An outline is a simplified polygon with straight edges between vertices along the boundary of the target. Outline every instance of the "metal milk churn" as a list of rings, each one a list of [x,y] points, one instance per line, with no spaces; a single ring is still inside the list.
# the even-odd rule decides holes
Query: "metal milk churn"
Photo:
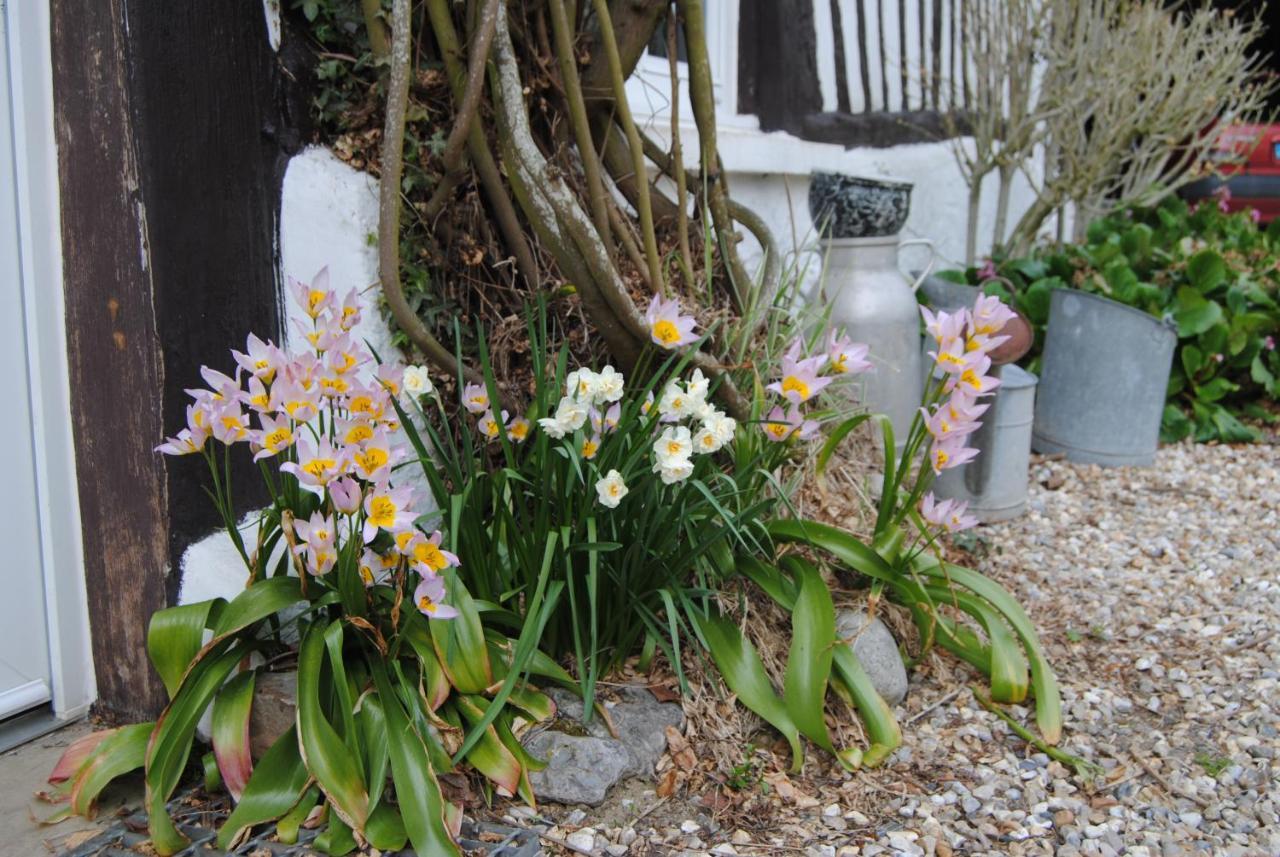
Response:
[[[830,326],[843,329],[853,341],[869,345],[873,371],[855,378],[855,394],[868,411],[886,414],[892,422],[897,445],[900,450],[922,399],[924,378],[921,350],[920,316],[915,291],[932,267],[933,258],[914,282],[900,271],[899,250],[914,245],[933,247],[927,239],[900,241],[898,234],[908,214],[911,184],[903,182],[876,180],[829,174],[814,174],[808,197],[812,216],[827,237],[820,242],[827,258],[821,296],[830,310]]]

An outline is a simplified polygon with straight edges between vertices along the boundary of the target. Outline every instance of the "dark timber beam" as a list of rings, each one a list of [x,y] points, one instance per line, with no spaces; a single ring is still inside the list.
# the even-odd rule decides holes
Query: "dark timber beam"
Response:
[[[241,347],[248,332],[279,339],[280,314],[274,249],[280,180],[288,152],[298,147],[302,114],[288,82],[306,70],[281,71],[286,61],[269,47],[261,3],[156,3],[145,0],[51,0],[52,44],[71,396],[91,629],[100,712],[117,721],[153,717],[164,703],[163,690],[146,657],[145,638],[149,615],[174,599],[181,554],[190,543],[217,525],[200,487],[204,462],[195,457],[165,459],[151,451],[162,437],[185,424],[185,388],[199,384],[200,363],[229,368],[228,347]],[[239,486],[254,485],[253,471],[243,466],[236,473]],[[243,508],[259,499],[246,492]]]

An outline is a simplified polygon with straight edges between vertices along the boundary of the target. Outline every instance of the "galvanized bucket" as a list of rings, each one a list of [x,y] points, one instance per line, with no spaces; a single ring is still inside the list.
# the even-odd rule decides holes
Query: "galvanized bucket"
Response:
[[[1013,364],[998,368],[1001,382],[979,429],[968,443],[979,450],[979,456],[965,465],[943,471],[935,480],[934,493],[941,498],[963,500],[969,502],[969,510],[982,522],[1002,521],[1018,516],[1025,510],[1028,494],[1028,475],[1037,377]]]
[[[1071,289],[1057,289],[1052,294],[1031,443],[1038,453],[1064,453],[1069,460],[1111,466],[1151,466],[1157,446],[1169,375],[1177,339],[1174,329],[1160,319],[1107,298]]]

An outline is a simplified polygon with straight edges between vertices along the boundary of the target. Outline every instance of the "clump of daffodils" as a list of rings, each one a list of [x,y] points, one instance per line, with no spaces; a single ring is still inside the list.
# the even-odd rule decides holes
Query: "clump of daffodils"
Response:
[[[694,470],[694,456],[716,453],[732,440],[738,423],[714,406],[708,401],[710,382],[701,370],[695,369],[687,381],[674,379],[665,386],[655,401],[651,393],[639,409],[639,417],[651,419],[656,409],[655,431],[658,436],[652,441],[651,470],[666,485],[676,484],[690,477]],[[539,428],[554,439],[571,439],[581,459],[590,461],[600,455],[609,435],[617,430],[622,417],[626,378],[611,365],[597,372],[584,367],[571,372],[566,380],[564,393],[551,415],[537,420]],[[621,471],[610,469],[594,482],[599,501],[605,508],[616,508],[630,491]]]
[[[353,331],[363,311],[355,289],[341,299],[330,289],[328,269],[321,270],[309,284],[289,279],[291,293],[308,318],[296,326],[310,349],[293,354],[250,334],[244,352],[232,351],[235,367],[233,376],[203,366],[200,373],[209,387],[188,391],[194,401],[187,409],[187,426],[156,449],[168,455],[203,454],[217,478],[220,467],[209,439],[225,445],[224,455],[236,444],[244,443],[256,461],[275,464],[280,478],[267,480],[281,511],[282,528],[299,574],[323,580],[337,569],[358,575],[366,587],[388,585],[404,591],[416,580],[412,603],[429,618],[444,619],[458,615],[445,601],[446,587],[440,571],[460,564],[457,556],[441,548],[442,533],[427,534],[416,527],[418,495],[413,485],[396,485],[392,470],[406,458],[394,400],[416,401],[435,392],[425,367],[378,365]]]
[[[805,417],[803,406],[840,378],[869,371],[872,367],[868,360],[869,346],[854,343],[846,336],[833,330],[828,333],[824,349],[820,353],[804,356],[804,342],[799,339],[794,340],[784,354],[780,363],[778,379],[764,388],[783,399],[787,407],[775,405],[760,424],[765,436],[775,443],[793,439],[806,440],[814,436],[819,430],[819,422]]]
[[[921,418],[929,436],[929,463],[935,474],[966,463],[978,455],[978,450],[968,445],[968,440],[981,425],[980,418],[990,406],[979,400],[994,392],[1001,381],[990,374],[992,363],[990,353],[1009,338],[999,333],[1017,315],[994,296],[980,296],[971,309],[934,313],[923,306],[921,310],[927,332],[937,341],[937,351],[930,351],[940,383],[933,401],[921,409]],[[931,492],[922,499],[920,511],[924,520],[951,533],[977,525],[976,519],[966,514],[967,503],[951,500],[937,501]]]

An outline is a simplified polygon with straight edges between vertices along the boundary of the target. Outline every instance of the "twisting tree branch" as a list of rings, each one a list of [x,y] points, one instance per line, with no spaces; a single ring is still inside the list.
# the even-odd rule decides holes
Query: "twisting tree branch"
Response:
[[[477,123],[469,131],[468,150],[486,196],[490,203],[507,248],[515,258],[518,271],[531,287],[536,287],[538,280],[538,267],[516,214],[515,207],[506,191],[500,174],[483,132]],[[453,26],[447,0],[427,0],[427,7],[433,31],[442,54],[455,99],[460,103],[465,99],[465,76],[459,41]]]
[[[656,240],[651,202],[642,149],[638,132],[631,113],[625,90],[625,82],[622,64],[608,6],[607,0],[593,0],[600,29],[600,34],[605,50],[614,94],[616,115],[626,135],[632,155],[637,184],[638,204],[637,208],[650,276],[650,283],[655,293],[665,292],[665,282]]]
[[[382,289],[393,317],[411,341],[434,365],[454,376],[460,370],[454,356],[429,331],[407,303],[400,282],[400,226],[403,144],[410,72],[410,0],[394,0],[390,54],[391,64],[383,142],[379,205],[379,276]],[[482,377],[474,370],[464,366],[463,375],[474,382],[482,382]]]
[[[556,46],[556,50],[568,104],[570,121],[578,148],[586,180],[588,197],[596,230],[607,249],[610,242],[610,221],[598,157],[592,136],[578,73],[571,25],[562,0],[549,0],[548,4]]]
[[[686,37],[688,56],[690,98],[699,135],[702,183],[722,254],[731,279],[729,295],[739,313],[745,308],[742,293],[750,281],[737,251],[737,240],[729,210],[717,151],[714,94],[706,37],[706,26],[702,0],[679,0]]]
[[[425,220],[432,221],[440,211],[454,189],[465,176],[464,163],[464,151],[475,125],[484,91],[485,73],[496,24],[499,0],[486,0],[469,54],[465,89],[457,111],[455,121],[447,140],[443,156],[445,173],[427,204],[423,214]]]

